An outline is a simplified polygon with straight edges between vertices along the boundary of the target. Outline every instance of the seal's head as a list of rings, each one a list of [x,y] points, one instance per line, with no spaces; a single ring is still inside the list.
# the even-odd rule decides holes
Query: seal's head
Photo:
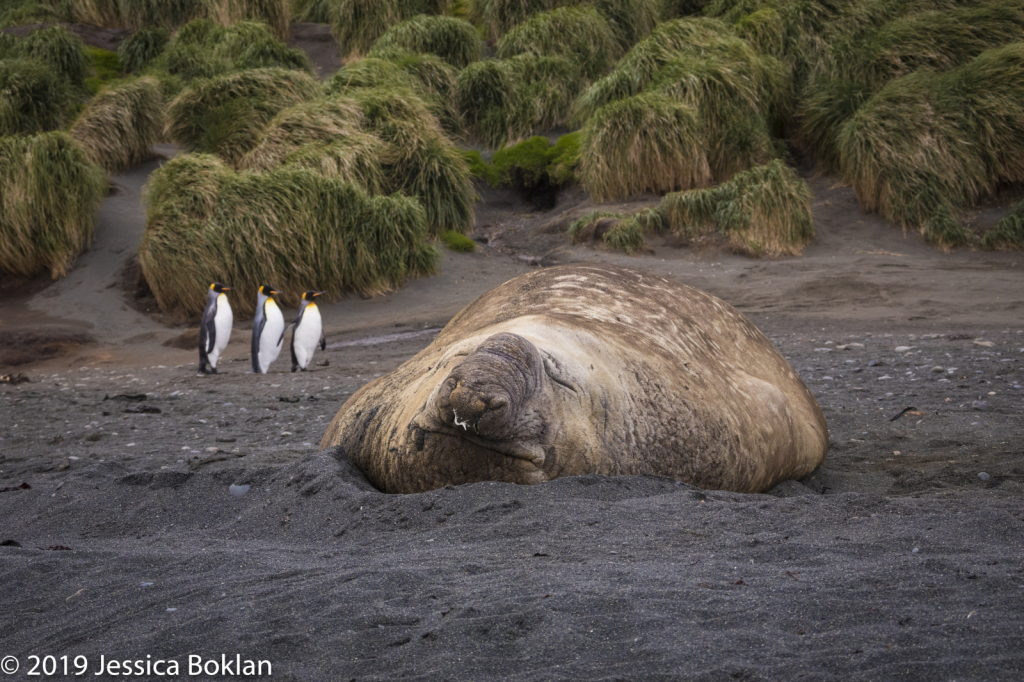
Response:
[[[468,480],[507,480],[517,482],[536,482],[550,478],[556,465],[555,443],[559,435],[564,396],[554,389],[566,390],[572,384],[563,378],[561,386],[548,374],[556,368],[555,362],[528,339],[516,333],[500,332],[453,356],[426,402],[414,420],[416,426],[430,438],[415,437],[425,445],[421,451],[428,460],[457,460]]]
[[[533,440],[540,436],[543,425],[536,417],[536,399],[543,398],[544,367],[542,357],[536,347],[524,337],[510,333],[499,333],[490,337],[453,369],[439,386],[431,401],[438,419],[448,427],[457,428],[485,439],[497,441]]]

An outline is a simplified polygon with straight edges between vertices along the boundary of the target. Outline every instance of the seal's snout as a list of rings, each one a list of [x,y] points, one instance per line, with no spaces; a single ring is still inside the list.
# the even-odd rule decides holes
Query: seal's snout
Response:
[[[502,333],[489,338],[450,372],[437,395],[435,406],[437,416],[446,424],[454,428],[487,438],[499,440],[513,437],[524,405],[532,396],[540,383],[543,362],[537,349],[527,340],[519,335]]]
[[[479,430],[480,421],[490,412],[496,415],[509,404],[508,397],[500,392],[489,391],[481,392],[471,387],[459,385],[450,394],[448,399],[451,406],[453,424],[464,429],[474,428],[474,430]]]

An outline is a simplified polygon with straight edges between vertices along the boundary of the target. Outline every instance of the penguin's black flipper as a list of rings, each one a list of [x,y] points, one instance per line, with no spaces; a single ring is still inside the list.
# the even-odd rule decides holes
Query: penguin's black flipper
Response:
[[[266,317],[262,316],[259,321],[258,327],[254,327],[251,345],[251,356],[253,371],[258,374],[262,373],[259,362],[260,339],[266,323]]]
[[[292,363],[292,367],[291,371],[294,373],[298,368],[298,362],[294,346],[294,335],[292,341],[290,344],[290,348]]]
[[[324,334],[322,331],[319,344],[321,351],[326,351],[326,339]]]

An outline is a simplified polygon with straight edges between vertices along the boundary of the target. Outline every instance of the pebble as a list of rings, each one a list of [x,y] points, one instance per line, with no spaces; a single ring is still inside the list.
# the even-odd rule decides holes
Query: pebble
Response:
[[[987,401],[976,400],[972,402],[972,408],[979,411],[987,411]]]
[[[916,347],[908,346],[897,346],[894,350],[894,352],[900,353],[907,352],[914,349]]]
[[[872,360],[868,362],[868,367],[884,366],[884,363],[876,360]]]
[[[990,479],[990,475],[985,472],[981,472],[978,474],[978,478],[983,481],[986,481]]]
[[[920,549],[919,547],[915,547],[914,549],[913,547],[912,553],[919,553]]]
[[[936,366],[931,369],[932,374],[933,373],[941,373],[945,371],[946,370],[942,367],[940,366]]]
[[[893,378],[889,375],[884,375],[880,377],[879,376],[878,380],[886,380],[891,379]]]
[[[230,493],[234,496],[239,497],[245,494],[249,491],[250,487],[249,485],[238,485],[232,484],[229,488]]]

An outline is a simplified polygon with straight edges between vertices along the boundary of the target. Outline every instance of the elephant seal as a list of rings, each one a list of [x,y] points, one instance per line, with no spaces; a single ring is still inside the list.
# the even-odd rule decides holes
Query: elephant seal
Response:
[[[381,491],[404,494],[484,480],[532,484],[563,476],[657,474],[709,489],[760,493],[785,480],[807,475],[825,459],[829,435],[822,411],[795,371],[753,324],[728,304],[695,288],[649,273],[605,265],[573,264],[523,274],[485,293],[456,315],[429,346],[388,375],[367,384],[349,398],[329,425],[320,447],[337,447]]]

